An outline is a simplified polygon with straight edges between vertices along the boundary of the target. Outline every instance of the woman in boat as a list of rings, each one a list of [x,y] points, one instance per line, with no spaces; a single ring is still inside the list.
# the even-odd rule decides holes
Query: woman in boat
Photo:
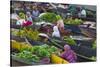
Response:
[[[71,49],[69,45],[65,45],[64,48],[64,52],[60,54],[61,57],[65,59],[71,63],[72,63],[76,62],[77,58],[76,53],[72,50]]]

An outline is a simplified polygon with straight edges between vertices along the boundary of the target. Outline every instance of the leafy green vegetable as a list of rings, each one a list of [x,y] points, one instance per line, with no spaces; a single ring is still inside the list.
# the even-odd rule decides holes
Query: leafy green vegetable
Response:
[[[51,47],[46,44],[43,45],[39,46],[44,49],[49,49]]]
[[[76,45],[76,42],[71,38],[67,36],[65,36],[64,39],[69,45]]]
[[[55,46],[51,46],[51,48],[47,50],[51,53],[54,52],[56,52],[58,50]]]
[[[41,57],[50,57],[50,53],[46,50],[41,48],[38,50],[38,55]]]
[[[38,46],[34,46],[33,48],[32,46],[31,52],[35,52],[35,53],[41,48]]]
[[[75,19],[70,18],[66,19],[64,21],[65,24],[70,24],[79,25],[83,23],[84,22],[80,19],[75,18],[77,19]]]
[[[53,23],[51,22],[56,22],[57,21],[56,14],[54,13],[50,13],[48,12],[46,13],[41,16],[40,17],[41,22],[42,21],[49,22]]]
[[[58,20],[62,19],[60,15],[57,15],[56,18]]]
[[[35,46],[31,49],[33,49],[33,53],[34,53],[39,56],[42,57],[50,57],[50,54],[57,51],[57,48],[53,46],[49,47],[49,46],[45,44],[41,46]]]
[[[30,62],[34,61],[35,62],[39,62],[39,60],[40,60],[38,56],[34,55],[29,51],[24,50],[24,51],[21,52],[16,54],[16,57],[27,60]]]

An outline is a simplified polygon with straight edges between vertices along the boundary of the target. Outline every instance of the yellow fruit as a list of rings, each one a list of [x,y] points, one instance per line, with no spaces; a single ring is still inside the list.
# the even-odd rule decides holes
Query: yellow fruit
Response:
[[[23,43],[19,42],[15,41],[16,40],[11,40],[11,48],[13,48],[19,50],[23,49],[24,48],[30,48],[32,46],[26,43],[25,43],[21,42]]]
[[[54,54],[52,54],[51,57],[51,62],[55,64],[68,64],[69,62],[56,55]]]
[[[20,50],[20,43],[16,42],[15,40],[11,40],[11,48],[12,48]]]

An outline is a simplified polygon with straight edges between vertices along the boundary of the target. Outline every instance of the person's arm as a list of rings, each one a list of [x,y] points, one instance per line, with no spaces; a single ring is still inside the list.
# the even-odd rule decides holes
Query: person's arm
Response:
[[[77,57],[75,52],[73,51],[72,50],[73,56],[73,57],[76,61],[77,59]]]
[[[57,21],[57,26],[59,29],[59,21]]]
[[[60,57],[64,57],[64,53],[66,52],[62,52],[60,55]]]

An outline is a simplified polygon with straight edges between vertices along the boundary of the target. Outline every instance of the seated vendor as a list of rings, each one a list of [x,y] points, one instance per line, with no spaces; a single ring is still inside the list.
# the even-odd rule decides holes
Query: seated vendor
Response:
[[[60,54],[61,57],[66,60],[70,62],[71,63],[72,63],[76,62],[77,58],[76,53],[72,50],[71,49],[69,45],[65,45],[64,48],[64,52]]]
[[[55,37],[60,38],[60,34],[59,30],[57,26],[54,26],[53,29],[52,37]]]

